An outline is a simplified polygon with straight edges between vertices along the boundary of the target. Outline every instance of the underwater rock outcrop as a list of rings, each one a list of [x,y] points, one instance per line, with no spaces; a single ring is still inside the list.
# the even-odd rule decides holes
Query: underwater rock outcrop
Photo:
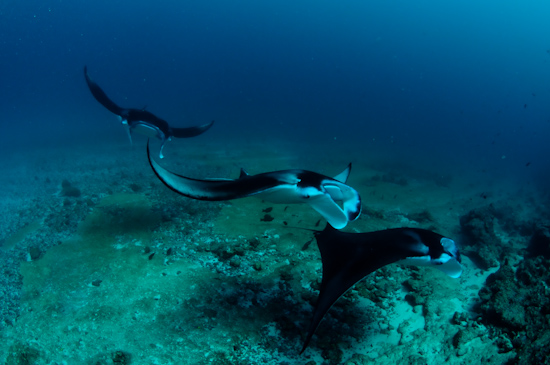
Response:
[[[531,237],[527,251],[530,257],[542,256],[547,259],[550,259],[550,226],[540,224],[536,226],[534,234]]]
[[[525,309],[523,305],[525,291],[515,277],[515,273],[513,267],[508,263],[504,263],[498,271],[487,278],[486,285],[480,290],[479,295],[482,300],[481,310],[487,322],[498,327],[507,329],[511,331],[521,330],[526,324],[526,318]]]
[[[487,280],[486,286],[480,290],[479,295],[481,299],[480,309],[482,314],[482,320],[493,327],[496,331],[493,335],[501,340],[496,342],[501,348],[502,352],[511,351],[510,342],[517,354],[516,359],[511,363],[522,364],[548,363],[550,356],[550,299],[548,285],[550,281],[550,261],[541,255],[533,259],[526,259],[520,262],[516,270],[507,260],[496,273],[490,275]],[[541,315],[547,319],[541,321]]]
[[[66,179],[65,178],[62,182],[62,188],[61,195],[65,197],[80,197],[81,195],[81,191]]]
[[[462,232],[466,239],[465,246],[461,252],[470,258],[481,268],[485,270],[499,265],[499,260],[501,257],[502,243],[495,233],[494,221],[496,213],[495,209],[491,204],[490,206],[472,210],[460,218],[460,223]]]

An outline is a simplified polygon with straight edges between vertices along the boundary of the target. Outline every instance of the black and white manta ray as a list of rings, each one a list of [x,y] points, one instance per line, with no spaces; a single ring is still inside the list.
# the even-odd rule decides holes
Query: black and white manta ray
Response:
[[[172,137],[179,138],[186,138],[198,136],[206,131],[213,125],[213,121],[203,125],[185,128],[179,128],[171,127],[166,121],[143,109],[122,108],[115,104],[95,82],[89,77],[86,65],[84,68],[84,75],[88,86],[94,98],[108,110],[120,117],[122,124],[126,126],[130,141],[132,141],[132,137],[131,133],[134,131],[147,136],[157,138],[161,140],[161,145],[159,157],[163,158],[163,149],[165,142],[171,140]]]
[[[361,199],[359,193],[345,183],[351,170],[351,164],[341,173],[333,178],[310,171],[300,170],[285,170],[252,175],[248,175],[242,168],[239,179],[217,179],[197,180],[173,173],[161,166],[151,158],[148,145],[147,152],[150,165],[157,176],[167,187],[180,194],[193,199],[212,201],[220,201],[255,196],[270,202],[287,204],[300,203],[307,203],[327,220],[334,227],[340,229],[345,227],[349,221],[357,219],[361,212]],[[343,207],[338,206],[337,201],[343,201]]]
[[[301,353],[306,349],[314,333],[322,319],[332,306],[339,298],[359,281],[369,274],[389,264],[396,263],[424,266],[432,266],[442,271],[453,278],[457,278],[462,274],[461,258],[457,247],[454,241],[441,235],[428,230],[413,228],[398,228],[365,233],[351,233],[341,232],[328,225],[324,230],[314,232],[321,255],[323,272],[319,296]]]

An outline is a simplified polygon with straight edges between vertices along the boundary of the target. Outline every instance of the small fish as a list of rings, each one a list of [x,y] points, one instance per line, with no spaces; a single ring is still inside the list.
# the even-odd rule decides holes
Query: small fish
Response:
[[[274,220],[274,219],[271,215],[267,214],[265,214],[263,218],[260,219],[260,221],[266,222],[270,222]]]
[[[302,251],[306,250],[313,241],[313,239],[312,239],[308,241],[303,245],[302,250]]]

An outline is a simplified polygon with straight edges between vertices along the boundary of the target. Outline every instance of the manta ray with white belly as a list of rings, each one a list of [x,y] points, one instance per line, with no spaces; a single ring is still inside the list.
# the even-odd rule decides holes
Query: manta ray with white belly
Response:
[[[205,132],[213,125],[214,121],[202,125],[184,128],[178,128],[170,126],[168,122],[143,109],[126,108],[122,108],[113,102],[99,86],[89,77],[86,65],[84,68],[84,75],[88,86],[94,98],[108,110],[118,116],[126,127],[131,142],[132,140],[132,132],[136,132],[150,137],[154,137],[161,140],[161,145],[159,157],[163,159],[163,149],[166,141],[170,141],[172,137],[177,138],[188,138],[197,136]]]
[[[164,168],[151,158],[149,147],[147,145],[147,153],[150,165],[157,177],[168,187],[179,194],[198,200],[215,201],[229,200],[253,196],[275,203],[291,204],[296,203],[306,203],[319,213],[334,227],[340,229],[345,227],[349,221],[357,219],[361,212],[361,198],[357,191],[345,183],[351,170],[351,164],[341,173],[333,178],[314,172],[303,170],[285,170],[252,175],[248,175],[242,168],[239,179],[211,179],[199,180],[176,174]],[[342,201],[342,207],[335,202]]]

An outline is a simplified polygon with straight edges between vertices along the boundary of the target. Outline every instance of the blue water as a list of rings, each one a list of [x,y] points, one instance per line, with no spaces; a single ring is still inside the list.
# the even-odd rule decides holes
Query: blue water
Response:
[[[200,124],[214,119],[218,122],[207,135],[229,138],[243,134],[276,136],[305,144],[336,140],[349,147],[368,152],[391,150],[393,154],[472,166],[497,173],[519,174],[543,186],[550,173],[548,158],[550,150],[550,5],[544,1],[464,1],[453,3],[437,1],[144,1],[1,1],[0,6],[0,70],[1,150],[12,154],[15,147],[30,149],[39,144],[61,145],[73,141],[126,137],[115,119],[93,99],[83,79],[83,65],[113,100],[124,107],[146,108],[177,126]]]

